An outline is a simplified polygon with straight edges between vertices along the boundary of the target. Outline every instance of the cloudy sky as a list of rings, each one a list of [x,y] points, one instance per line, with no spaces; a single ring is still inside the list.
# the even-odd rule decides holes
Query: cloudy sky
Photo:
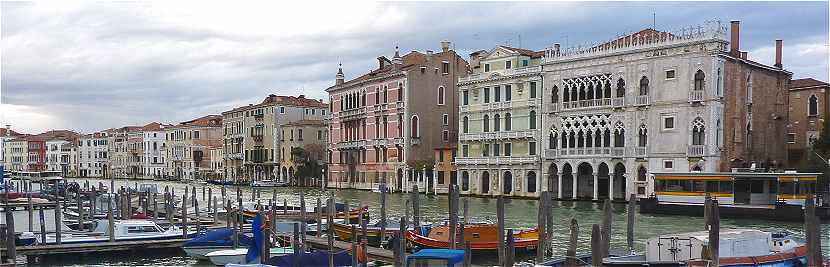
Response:
[[[84,132],[157,121],[173,123],[259,101],[267,94],[304,94],[308,97],[328,99],[324,89],[333,84],[338,62],[342,62],[348,79],[374,68],[377,55],[392,55],[396,44],[403,50],[440,50],[439,41],[449,39],[462,55],[499,44],[507,44],[539,50],[555,42],[570,46],[612,38],[616,35],[652,26],[654,13],[657,30],[669,30],[703,23],[708,20],[742,20],[741,49],[749,52],[750,59],[769,64],[773,61],[775,38],[784,39],[784,66],[797,77],[813,77],[828,81],[828,2],[671,2],[493,3],[401,3],[270,1],[264,5],[226,1],[225,3],[179,2],[39,3],[1,3],[0,8],[2,48],[0,52],[0,120],[18,131],[36,133],[51,129],[71,129]]]

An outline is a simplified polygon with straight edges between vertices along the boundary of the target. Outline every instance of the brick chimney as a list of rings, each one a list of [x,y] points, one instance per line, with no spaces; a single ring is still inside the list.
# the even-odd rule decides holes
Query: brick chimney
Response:
[[[774,66],[780,69],[781,68],[783,67],[782,62],[782,50],[783,42],[780,38],[775,41],[776,43],[775,58],[775,62]]]
[[[731,27],[730,31],[731,35],[730,44],[730,52],[733,56],[737,56],[739,55],[740,43],[740,21],[734,20],[735,21],[731,21]]]

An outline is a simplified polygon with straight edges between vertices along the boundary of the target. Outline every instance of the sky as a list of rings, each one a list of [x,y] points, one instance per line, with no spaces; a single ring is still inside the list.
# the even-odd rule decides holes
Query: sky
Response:
[[[397,45],[402,52],[440,50],[440,41],[449,40],[461,55],[504,44],[539,50],[557,42],[566,47],[597,42],[650,27],[667,31],[718,20],[727,24],[731,20],[741,20],[741,50],[748,51],[749,59],[772,65],[774,58],[774,39],[784,39],[783,65],[798,78],[811,77],[828,82],[828,2],[431,2],[388,2],[316,1],[218,2],[162,1],[154,2],[99,2],[83,3],[55,1],[44,3],[0,2],[0,125],[11,124],[14,130],[26,133],[38,133],[53,129],[68,129],[86,133],[128,125],[141,125],[151,122],[175,123],[261,101],[267,94],[290,95],[304,94],[308,98],[329,99],[324,89],[333,85],[338,64],[342,62],[345,75],[349,79],[376,68],[376,57],[383,55],[391,58]]]

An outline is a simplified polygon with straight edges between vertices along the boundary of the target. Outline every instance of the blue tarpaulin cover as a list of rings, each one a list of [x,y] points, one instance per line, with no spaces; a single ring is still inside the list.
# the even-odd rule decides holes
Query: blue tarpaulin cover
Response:
[[[289,254],[282,256],[272,257],[265,262],[268,265],[285,267],[304,266],[328,266],[328,251],[316,251],[314,252],[309,252],[301,254]],[[334,266],[351,266],[352,260],[347,251],[341,251],[334,254]]]
[[[440,249],[422,249],[407,257],[407,261],[414,259],[442,259],[447,260],[448,265],[453,265],[460,262],[464,261],[464,250]]]

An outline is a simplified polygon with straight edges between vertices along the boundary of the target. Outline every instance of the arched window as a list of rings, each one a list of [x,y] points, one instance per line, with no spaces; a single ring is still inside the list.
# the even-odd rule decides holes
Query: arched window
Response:
[[[445,103],[445,90],[443,86],[439,86],[438,89],[438,105],[444,105]]]
[[[614,135],[615,147],[624,147],[625,145],[625,131],[622,123],[618,122],[615,127]]]
[[[695,74],[694,79],[694,90],[702,90],[704,89],[704,85],[705,75],[702,70],[698,70]]]
[[[554,85],[551,92],[551,103],[557,103],[558,101],[558,87]]]
[[[469,174],[467,171],[463,171],[462,174],[462,190],[464,191],[468,191],[469,189]]]
[[[489,117],[488,115],[484,115],[483,120],[483,132],[489,132]]]
[[[649,87],[649,81],[647,77],[643,76],[640,81],[639,94],[640,95],[648,95]]]
[[[556,132],[554,132],[552,131],[549,135],[549,149],[555,149],[557,145],[557,137]]]
[[[722,128],[720,119],[719,118],[716,122],[716,130],[715,143],[716,147],[720,147],[720,143]]]
[[[638,143],[639,147],[645,147],[647,144],[647,130],[645,125],[644,124],[640,126],[639,133],[639,141]]]
[[[536,112],[534,111],[530,111],[529,116],[529,129],[536,129]]]
[[[587,87],[586,94],[586,99],[589,100],[593,99],[594,97],[594,87],[592,83],[589,83]]]
[[[617,82],[616,95],[616,97],[620,98],[625,96],[625,83],[623,79],[621,78],[619,78]]]
[[[413,115],[411,119],[411,137],[420,137],[419,134],[419,120],[417,115]]]
[[[500,116],[499,114],[495,114],[493,118],[493,131],[496,132],[500,131],[500,127],[501,121]]]
[[[604,92],[603,97],[606,98],[611,98],[611,82],[610,80],[606,80],[604,83]]]
[[[569,134],[568,142],[568,147],[571,148],[575,148],[576,144],[576,135],[575,133],[571,131]]]
[[[565,132],[563,132],[563,137],[561,139],[561,148],[567,148],[568,146],[567,140],[568,142],[567,133]]]
[[[462,121],[462,125],[463,133],[468,133],[469,131],[469,118],[466,116],[464,116]]]
[[[811,116],[817,116],[818,110],[818,100],[816,96],[815,95],[811,95],[809,98],[808,109],[808,115]]]
[[[490,184],[489,177],[489,172],[485,171],[482,173],[481,180],[481,192],[482,194],[486,194],[489,193]]]
[[[504,117],[505,122],[504,129],[506,131],[511,131],[512,126],[512,122],[511,115],[510,113],[506,113]]]
[[[584,132],[581,130],[579,130],[577,134],[576,146],[579,148],[580,148],[584,147],[585,141]]]
[[[705,143],[705,125],[703,120],[699,117],[693,121],[691,126],[692,128],[692,145],[704,145]]]
[[[534,193],[536,192],[536,173],[532,171],[529,171],[527,174],[527,192]]]
[[[586,89],[584,84],[581,84],[579,87],[578,100],[585,100],[586,98],[586,94],[585,89]]]
[[[721,68],[718,68],[717,73],[716,88],[716,93],[719,97],[721,94],[721,81],[722,77]]]
[[[569,87],[567,86],[565,86],[563,90],[563,102],[569,102],[570,100]]]
[[[644,166],[640,166],[638,169],[638,173],[637,178],[638,181],[646,181],[647,173],[647,171],[645,167]]]

